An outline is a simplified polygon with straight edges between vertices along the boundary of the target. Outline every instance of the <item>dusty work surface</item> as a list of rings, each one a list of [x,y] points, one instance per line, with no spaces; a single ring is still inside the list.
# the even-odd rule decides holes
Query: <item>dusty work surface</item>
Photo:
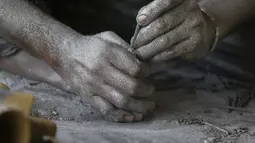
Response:
[[[245,143],[255,143],[255,138],[254,134],[255,130],[255,104],[253,100],[249,105],[247,111],[235,111],[229,112],[229,109],[220,108],[220,106],[227,106],[227,97],[238,93],[234,90],[218,90],[213,93],[202,88],[194,88],[186,86],[170,91],[163,91],[156,93],[153,97],[158,106],[157,110],[154,115],[142,122],[125,124],[112,123],[104,121],[101,116],[86,103],[76,96],[68,94],[44,84],[33,82],[20,77],[9,74],[1,71],[0,77],[0,81],[5,83],[14,90],[21,90],[33,93],[35,97],[35,101],[32,112],[34,116],[38,116],[51,119],[56,120],[58,125],[58,137],[66,142],[75,143],[97,143],[101,142],[106,143],[166,143],[199,143],[222,142],[232,143],[236,142]],[[202,85],[208,84],[203,82]],[[209,76],[209,78],[214,78]]]

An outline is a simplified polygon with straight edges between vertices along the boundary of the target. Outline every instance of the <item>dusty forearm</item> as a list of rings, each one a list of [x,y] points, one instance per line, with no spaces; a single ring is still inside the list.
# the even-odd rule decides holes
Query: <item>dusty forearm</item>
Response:
[[[2,36],[11,41],[17,44],[21,47],[28,51],[33,52],[37,54],[42,58],[49,64],[53,66],[59,61],[61,57],[68,52],[68,44],[69,40],[74,38],[78,34],[70,28],[58,22],[45,14],[31,4],[24,0],[0,0],[0,30],[4,33]]]
[[[0,57],[0,69],[3,70],[19,75],[23,76],[29,79],[41,82],[45,82],[46,83],[62,89],[65,90],[69,90],[65,85],[65,84],[61,77],[43,61],[32,56],[22,50],[17,53],[11,56],[4,57]]]
[[[245,21],[250,19],[255,16],[255,10],[254,12],[255,6],[255,1],[253,0],[200,0],[199,5],[203,8],[211,14],[212,14],[215,19],[216,25],[219,26],[220,37],[224,36],[239,24]]]

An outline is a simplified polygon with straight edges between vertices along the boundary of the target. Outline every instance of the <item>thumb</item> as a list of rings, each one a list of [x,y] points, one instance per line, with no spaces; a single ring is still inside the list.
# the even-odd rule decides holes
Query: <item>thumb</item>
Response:
[[[144,26],[150,23],[154,20],[159,16],[165,12],[178,5],[183,1],[181,0],[154,0],[154,1],[145,6],[139,11],[136,20],[137,18],[137,23],[142,26]]]

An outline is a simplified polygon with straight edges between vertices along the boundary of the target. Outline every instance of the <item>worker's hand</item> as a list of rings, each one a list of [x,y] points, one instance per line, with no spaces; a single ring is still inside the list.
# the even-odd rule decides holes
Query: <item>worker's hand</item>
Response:
[[[202,56],[206,54],[209,48],[214,33],[214,29],[208,29],[207,23],[197,3],[197,0],[155,0],[142,8],[139,12],[137,17],[137,21],[143,28],[139,32],[134,44],[137,50],[136,51],[141,57],[143,60],[162,61],[168,60],[176,57],[181,56],[185,58],[197,58]]]
[[[144,83],[137,78],[142,77],[147,74],[149,68],[138,60],[134,54],[132,54],[125,49],[129,47],[129,45],[115,34],[111,32],[105,32],[96,35],[87,37],[83,36],[79,37],[75,42],[74,40],[75,46],[70,49],[70,54],[65,62],[66,62],[66,66],[60,70],[64,71],[61,75],[67,83],[77,94],[88,97],[87,99],[91,101],[96,108],[109,120],[119,122],[129,122],[141,120],[145,114],[152,111],[155,107],[155,103],[142,99],[153,93],[154,88],[152,85]]]

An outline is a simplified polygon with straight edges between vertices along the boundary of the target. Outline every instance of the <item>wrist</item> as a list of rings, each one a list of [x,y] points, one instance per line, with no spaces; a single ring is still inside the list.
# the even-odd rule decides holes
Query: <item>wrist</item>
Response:
[[[51,56],[50,60],[47,60],[47,57],[43,59],[55,70],[66,68],[68,68],[72,65],[69,64],[74,60],[73,53],[77,46],[77,44],[83,36],[80,34],[75,32],[71,32],[72,34],[68,33],[71,35],[67,35],[61,38],[62,40],[56,44],[52,44],[52,47],[49,48],[51,53],[47,53],[46,57],[47,56]]]

